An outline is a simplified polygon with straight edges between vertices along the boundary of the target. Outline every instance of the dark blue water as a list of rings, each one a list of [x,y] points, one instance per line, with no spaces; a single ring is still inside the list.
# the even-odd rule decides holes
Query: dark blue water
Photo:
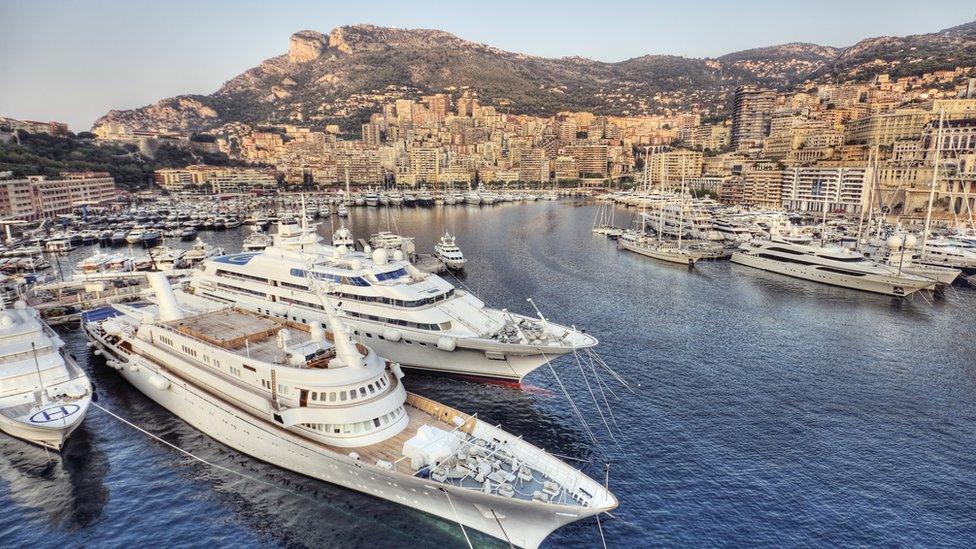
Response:
[[[602,340],[598,352],[634,386],[634,394],[611,382],[613,412],[620,430],[613,443],[597,414],[574,360],[565,357],[553,364],[603,445],[591,441],[546,367],[536,371],[525,382],[542,390],[519,390],[418,374],[407,376],[408,388],[488,419],[553,452],[582,459],[582,469],[601,479],[604,460],[611,460],[610,487],[622,503],[602,524],[609,546],[975,546],[976,540],[976,292],[962,288],[931,304],[919,298],[902,301],[785,278],[726,263],[707,263],[692,271],[617,251],[612,243],[589,232],[595,205],[566,200],[520,205],[399,210],[395,219],[402,233],[417,236],[419,250],[428,250],[445,227],[455,233],[469,260],[465,282],[490,304],[530,313],[525,297],[533,297],[550,319],[587,329]],[[140,544],[210,546],[464,546],[458,525],[278,469],[217,444],[152,403],[87,354],[82,336],[75,330],[66,336],[78,355],[87,358],[104,406],[200,457],[279,486],[277,490],[201,464],[94,409],[61,458],[5,437],[0,441],[0,546],[115,546]],[[548,539],[547,546],[592,547],[601,544],[595,520],[565,526]],[[358,238],[387,225],[383,211],[356,209],[350,221]],[[203,235],[232,249],[242,233]],[[476,546],[501,546],[497,541],[474,533]]]

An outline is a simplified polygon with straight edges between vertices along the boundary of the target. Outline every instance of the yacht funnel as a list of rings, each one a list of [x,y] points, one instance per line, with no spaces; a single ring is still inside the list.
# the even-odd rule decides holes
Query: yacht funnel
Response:
[[[157,305],[161,320],[165,322],[177,320],[183,317],[172,288],[165,274],[161,273],[148,273],[147,276],[149,284],[156,296]]]

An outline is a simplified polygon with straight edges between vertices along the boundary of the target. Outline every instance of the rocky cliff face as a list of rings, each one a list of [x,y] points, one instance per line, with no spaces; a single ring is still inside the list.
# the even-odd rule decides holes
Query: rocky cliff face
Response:
[[[329,41],[326,36],[318,32],[309,30],[297,32],[291,36],[290,41],[288,57],[289,61],[293,63],[304,63],[318,59],[329,45]]]
[[[180,96],[134,110],[111,111],[95,123],[120,122],[137,129],[171,129],[205,131],[230,122],[261,122],[269,119],[309,123],[340,123],[351,129],[390,98],[469,88],[486,103],[519,113],[547,115],[563,110],[588,110],[603,114],[632,115],[660,110],[697,108],[717,115],[726,111],[735,86],[749,84],[786,88],[809,78],[825,80],[869,77],[878,73],[910,74],[958,66],[976,66],[976,24],[967,24],[938,33],[901,38],[885,37],[866,40],[844,50],[809,44],[788,44],[733,53],[714,59],[691,59],[674,56],[644,56],[612,64],[578,57],[550,59],[509,52],[464,40],[441,30],[399,29],[360,25],[335,28],[327,35],[307,29],[291,36],[287,54],[274,57],[228,81],[210,96]]]

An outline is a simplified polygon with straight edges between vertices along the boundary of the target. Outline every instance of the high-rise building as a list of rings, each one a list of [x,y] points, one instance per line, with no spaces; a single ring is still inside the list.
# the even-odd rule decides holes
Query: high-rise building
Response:
[[[381,127],[379,124],[371,123],[362,124],[362,141],[366,146],[375,147],[379,146],[381,141]]]
[[[422,101],[427,107],[430,113],[438,120],[443,120],[447,115],[450,109],[450,97],[445,94],[435,94],[428,96],[423,96]]]
[[[774,91],[745,86],[737,88],[735,92],[732,118],[731,139],[732,146],[737,149],[748,148],[758,145],[769,133],[771,119],[777,96]]]
[[[604,145],[592,145],[582,144],[565,147],[564,153],[574,159],[579,173],[581,177],[605,177],[608,172],[608,158],[609,154],[608,147]]]
[[[440,150],[432,148],[416,148],[409,151],[409,158],[410,172],[414,179],[415,183],[437,183],[440,170]]]
[[[519,167],[519,180],[526,182],[544,182],[549,180],[549,163],[546,155],[544,149],[529,149],[521,152],[521,157]]]

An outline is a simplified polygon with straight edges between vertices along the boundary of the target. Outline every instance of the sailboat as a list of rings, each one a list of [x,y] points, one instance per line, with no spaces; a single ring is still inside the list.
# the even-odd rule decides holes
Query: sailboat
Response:
[[[613,204],[609,201],[602,201],[598,208],[596,217],[594,220],[592,231],[595,234],[601,234],[613,239],[620,237],[623,233],[623,229],[618,227],[614,226],[614,211]]]

